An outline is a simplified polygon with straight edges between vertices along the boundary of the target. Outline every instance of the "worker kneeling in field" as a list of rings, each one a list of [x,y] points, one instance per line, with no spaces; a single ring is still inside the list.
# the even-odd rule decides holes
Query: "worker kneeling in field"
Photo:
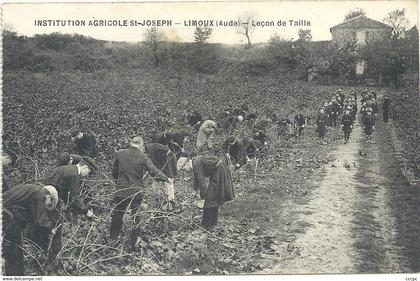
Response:
[[[5,261],[5,275],[24,275],[24,261],[22,239],[23,231],[28,224],[33,224],[48,228],[51,232],[53,224],[49,219],[49,213],[56,207],[58,200],[58,193],[54,186],[44,186],[37,184],[25,184],[10,189],[3,194],[3,240],[2,245],[3,257]]]
[[[114,202],[115,206],[112,213],[110,232],[110,239],[117,240],[123,225],[123,218],[126,208],[130,206],[134,221],[135,226],[131,233],[130,241],[129,241],[131,250],[134,250],[140,230],[139,225],[140,219],[138,211],[143,198],[143,181],[144,169],[147,169],[151,175],[155,177],[156,180],[173,182],[172,180],[159,170],[146,155],[145,150],[144,142],[142,137],[138,136],[133,138],[129,148],[116,152],[115,159],[113,164],[112,173],[116,186],[116,190],[114,198]]]
[[[165,182],[154,180],[153,183],[153,187],[158,188],[162,186],[166,196],[167,208],[169,211],[174,210],[175,206],[175,193],[173,179],[174,179],[177,174],[177,159],[174,153],[166,146],[161,144],[155,143],[150,143],[145,145],[145,150],[148,155],[152,161],[153,164],[169,178],[173,181],[165,181]]]
[[[202,154],[192,159],[194,176],[194,190],[199,193],[201,199],[204,199],[202,225],[207,229],[211,229],[217,225],[218,219],[219,207],[228,201],[233,200],[234,196],[232,177],[230,171],[223,160],[207,151]],[[207,185],[206,178],[210,178]]]

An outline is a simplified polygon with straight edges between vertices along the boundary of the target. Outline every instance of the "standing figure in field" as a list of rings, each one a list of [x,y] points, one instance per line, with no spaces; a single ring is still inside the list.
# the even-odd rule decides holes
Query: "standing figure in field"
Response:
[[[366,115],[363,119],[363,125],[364,131],[368,140],[372,139],[372,134],[375,128],[374,129],[375,123],[375,118],[372,112],[372,108],[368,107],[367,110]]]
[[[383,105],[382,103],[382,108],[383,122],[386,123],[387,123],[389,118],[389,114],[390,100],[388,95],[387,94],[384,98]]]
[[[327,116],[325,113],[324,108],[321,108],[318,114],[317,115],[316,122],[317,126],[318,136],[320,139],[321,140],[323,140],[325,136],[327,123]]]
[[[158,181],[153,181],[153,186],[156,188],[162,187],[165,193],[166,197],[166,201],[168,210],[173,210],[175,207],[175,193],[173,179],[174,179],[177,174],[177,159],[175,155],[168,147],[161,144],[155,143],[150,143],[145,145],[145,150],[154,165],[161,171],[169,178],[173,181],[164,181],[166,182]]]
[[[116,186],[116,191],[114,195],[114,208],[111,215],[110,238],[114,240],[118,239],[121,230],[123,225],[123,218],[127,207],[131,207],[132,216],[135,216],[134,221],[135,227],[131,232],[131,236],[129,242],[131,250],[134,250],[140,230],[140,218],[138,213],[143,197],[143,178],[145,168],[156,180],[167,181],[170,179],[158,169],[146,155],[144,143],[142,137],[138,136],[133,138],[129,148],[120,150],[116,153],[112,169],[112,173]]]
[[[83,156],[87,156],[92,158],[96,158],[98,156],[98,152],[96,140],[94,136],[88,133],[84,133],[79,130],[74,130],[71,134],[71,138],[75,145],[75,153],[80,155]]]
[[[48,213],[52,211],[56,206],[58,201],[58,194],[56,189],[52,186],[44,186],[36,184],[24,184],[13,188],[3,193],[3,203],[2,212],[3,216],[2,223],[2,233],[3,237],[2,244],[2,255],[5,262],[5,275],[19,276],[24,275],[25,268],[23,250],[23,232],[28,224],[32,224],[47,228],[49,234],[53,227],[53,223],[49,219]]]
[[[295,115],[294,120],[294,125],[298,132],[298,136],[301,137],[303,135],[305,124],[305,118],[303,114],[302,113],[298,113],[300,114]]]
[[[330,127],[331,127],[331,121],[330,116],[331,118],[331,104],[330,106],[329,102],[325,102],[323,108],[324,106],[324,111],[326,115],[326,123],[327,121],[326,125]]]
[[[203,123],[200,127],[198,134],[196,143],[196,147],[199,151],[213,148],[213,146],[212,139],[218,127],[218,123],[214,121],[210,120],[207,120],[203,122]]]
[[[229,169],[222,159],[207,152],[203,153],[203,154],[193,158],[192,162],[194,175],[194,190],[199,191],[200,198],[205,200],[204,202],[202,222],[203,227],[207,229],[211,229],[216,226],[218,221],[219,207],[228,201],[233,200],[234,196],[232,177]],[[205,178],[209,178],[208,183]]]
[[[354,119],[350,113],[350,110],[346,109],[341,121],[342,130],[344,133],[345,144],[346,143],[348,143],[349,139],[353,126]]]

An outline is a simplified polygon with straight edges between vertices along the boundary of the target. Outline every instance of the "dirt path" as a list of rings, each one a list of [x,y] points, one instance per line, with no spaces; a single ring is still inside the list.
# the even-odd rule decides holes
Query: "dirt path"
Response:
[[[420,255],[410,249],[420,249],[420,241],[418,229],[415,225],[419,225],[419,213],[420,191],[410,190],[412,195],[400,198],[409,202],[395,202],[396,198],[395,193],[402,190],[407,191],[407,186],[400,174],[393,154],[387,127],[391,124],[385,124],[377,117],[377,130],[372,142],[366,141],[360,120],[361,116],[358,116],[349,143],[340,142],[330,155],[335,160],[324,167],[323,178],[312,192],[311,199],[308,204],[301,206],[297,209],[297,219],[291,228],[291,232],[295,232],[295,239],[288,244],[279,245],[278,251],[283,255],[274,267],[265,270],[261,273],[280,273],[284,274],[301,273],[381,273],[418,272],[420,265]],[[405,209],[401,209],[402,204],[406,204]],[[408,229],[410,234],[404,233]]]

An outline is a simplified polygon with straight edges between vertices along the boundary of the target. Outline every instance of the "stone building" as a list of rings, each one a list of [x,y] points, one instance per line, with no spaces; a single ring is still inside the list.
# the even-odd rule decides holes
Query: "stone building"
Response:
[[[368,42],[382,39],[390,37],[392,32],[392,27],[383,23],[369,18],[363,15],[361,15],[348,20],[330,28],[330,32],[332,33],[332,42],[339,44],[350,42],[356,42],[356,47],[363,47]],[[356,75],[363,75],[365,71],[366,67],[366,61],[361,61],[356,64]]]

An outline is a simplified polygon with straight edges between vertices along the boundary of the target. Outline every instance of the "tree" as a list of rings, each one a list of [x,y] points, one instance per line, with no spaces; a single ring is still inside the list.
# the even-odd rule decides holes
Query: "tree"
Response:
[[[247,45],[246,48],[251,48],[251,37],[255,29],[255,27],[256,26],[252,25],[252,22],[255,18],[253,14],[251,13],[246,13],[238,18],[239,26],[237,30],[237,33],[242,35],[246,37],[247,41]]]
[[[357,8],[354,10],[350,10],[345,16],[345,21],[349,20],[358,16],[364,15],[367,13],[361,8]]]
[[[381,85],[383,81],[388,81],[393,82],[395,87],[399,87],[400,82],[399,80],[399,76],[406,71],[407,63],[409,59],[406,55],[410,53],[410,48],[412,48],[406,39],[392,39],[386,38],[386,39],[370,42],[366,45],[363,49],[359,50],[360,57],[367,62],[367,74],[376,79],[379,83]]]
[[[407,32],[408,21],[406,18],[405,13],[405,9],[399,10],[398,9],[391,12],[385,17],[383,21],[387,23],[393,28],[392,35],[393,38],[403,38],[406,36]]]
[[[195,69],[198,73],[205,73],[210,71],[213,63],[215,59],[215,55],[214,47],[207,43],[207,41],[210,37],[212,33],[212,29],[207,27],[197,27],[194,33],[194,37],[196,44],[192,59],[193,64]]]
[[[334,44],[330,45],[330,58],[329,67],[330,73],[333,79],[338,79],[340,83],[347,84],[351,78],[355,71],[355,65],[358,59],[356,52],[356,46],[355,42],[347,42],[344,44]]]
[[[272,35],[269,40],[268,52],[271,58],[275,63],[278,67],[281,64],[286,64],[293,65],[297,64],[293,56],[293,51],[292,46],[293,42],[290,40],[286,40],[282,38],[276,33],[276,34]]]
[[[212,29],[206,26],[207,27],[196,27],[194,34],[194,39],[196,43],[201,44],[205,44],[210,37],[212,33]]]
[[[160,61],[159,58],[158,54],[160,46],[163,41],[165,41],[165,37],[163,33],[155,27],[152,27],[146,31],[145,38],[146,43],[150,49],[153,55],[154,61],[155,66],[158,66]]]
[[[306,30],[300,29],[299,28],[298,34],[299,38],[298,40],[307,42],[312,40],[311,30],[309,29],[304,29]]]

